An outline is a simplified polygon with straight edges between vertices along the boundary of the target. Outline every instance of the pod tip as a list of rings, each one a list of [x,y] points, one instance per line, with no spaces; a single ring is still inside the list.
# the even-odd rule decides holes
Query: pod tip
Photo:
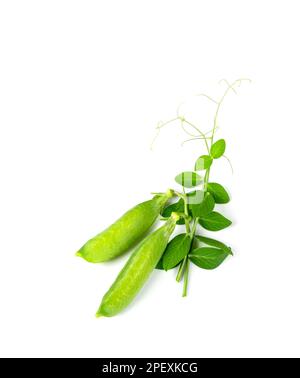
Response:
[[[82,257],[82,254],[80,250],[76,252],[75,255],[76,256]]]
[[[103,317],[103,316],[100,311],[97,311],[96,315],[95,313],[96,318],[98,318]]]

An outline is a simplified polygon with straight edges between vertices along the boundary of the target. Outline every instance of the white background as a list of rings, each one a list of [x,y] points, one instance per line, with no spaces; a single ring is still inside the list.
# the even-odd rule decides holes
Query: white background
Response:
[[[0,252],[0,356],[179,357],[300,357],[300,316],[299,293],[300,282],[299,217],[299,103],[300,81],[299,35],[300,31],[298,1],[196,1],[188,0],[140,1],[11,1],[0,2]],[[214,272],[192,268],[188,298],[181,299],[181,286],[174,281],[175,272],[155,272],[139,297],[126,311],[117,317],[96,319],[94,315],[103,295],[126,260],[127,256],[106,264],[93,265],[73,256],[75,251],[89,238],[104,228],[132,206],[150,197],[150,192],[173,187],[173,177],[183,169],[190,169],[202,150],[201,144],[196,142],[179,146],[184,137],[177,124],[164,129],[152,152],[149,147],[158,121],[173,118],[178,104],[203,91],[218,98],[226,87],[218,80],[225,78],[231,81],[240,77],[251,77],[252,84],[242,84],[237,95],[230,93],[220,114],[220,137],[225,137],[228,144],[227,154],[234,165],[233,177],[225,160],[218,163],[212,177],[224,183],[231,191],[232,201],[224,211],[235,221],[234,226],[215,235],[233,247],[235,255]],[[208,103],[199,99],[196,120],[207,131],[211,126]]]

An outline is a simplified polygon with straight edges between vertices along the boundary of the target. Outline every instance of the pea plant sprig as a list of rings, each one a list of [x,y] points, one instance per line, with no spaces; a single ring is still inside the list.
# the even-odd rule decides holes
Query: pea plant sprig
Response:
[[[214,269],[221,265],[224,260],[232,254],[231,248],[218,240],[203,236],[199,231],[199,226],[209,231],[220,231],[230,226],[232,222],[220,213],[214,210],[216,204],[227,204],[230,200],[229,194],[223,186],[216,182],[210,182],[210,175],[212,167],[216,160],[223,158],[227,160],[232,168],[230,161],[225,154],[226,146],[226,141],[222,139],[215,140],[216,132],[219,127],[219,113],[225,99],[230,91],[236,93],[236,88],[240,86],[243,81],[251,81],[247,79],[239,79],[231,83],[225,80],[226,88],[220,99],[216,100],[205,94],[199,94],[215,104],[215,110],[212,129],[208,132],[204,132],[196,125],[180,114],[181,104],[177,109],[177,116],[171,120],[158,124],[156,139],[161,129],[170,124],[178,121],[183,131],[191,137],[183,142],[184,143],[200,139],[204,144],[206,152],[197,158],[193,170],[182,172],[175,177],[175,182],[182,186],[182,192],[173,190],[178,200],[164,209],[161,214],[164,219],[168,219],[174,211],[181,216],[177,224],[185,224],[185,232],[174,237],[169,243],[156,268],[166,271],[178,267],[176,281],[180,282],[183,278],[183,296],[187,295],[189,268],[190,262],[202,269]],[[187,189],[193,190],[187,193]],[[198,172],[203,172],[202,176]]]
[[[179,282],[183,280],[183,296],[187,295],[190,262],[203,269],[216,269],[232,253],[231,248],[222,242],[205,236],[199,231],[200,226],[208,231],[218,231],[230,226],[232,222],[220,213],[214,210],[216,204],[225,204],[229,202],[230,198],[226,190],[221,184],[210,181],[210,173],[214,162],[221,158],[229,159],[224,155],[226,148],[226,143],[224,139],[215,140],[215,135],[218,128],[218,115],[225,98],[230,91],[236,92],[236,88],[246,79],[240,79],[230,84],[226,81],[226,89],[218,101],[207,95],[199,94],[214,103],[216,107],[212,129],[208,132],[204,132],[198,127],[180,115],[180,105],[177,111],[177,117],[157,126],[158,133],[165,126],[179,120],[182,128],[190,137],[186,142],[197,140],[202,140],[207,151],[196,159],[193,170],[179,173],[174,180],[182,187],[181,191],[170,189],[163,193],[153,193],[153,198],[138,204],[129,210],[107,228],[87,241],[75,254],[91,263],[100,263],[112,260],[133,249],[131,255],[115,280],[103,297],[97,312],[96,317],[112,317],[126,309],[139,293],[151,275],[155,268],[169,270],[178,267],[176,279]],[[169,242],[177,224],[185,226],[185,232],[176,236]],[[167,222],[151,233],[150,229],[159,217]],[[170,200],[175,197],[175,203],[168,204]]]

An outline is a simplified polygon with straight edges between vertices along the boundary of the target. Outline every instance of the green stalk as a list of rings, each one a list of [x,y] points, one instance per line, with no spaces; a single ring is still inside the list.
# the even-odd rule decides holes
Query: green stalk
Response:
[[[183,292],[182,296],[184,297],[187,296],[188,277],[189,275],[189,265],[190,263],[188,255],[187,255],[184,260],[183,262],[184,270],[184,279]],[[191,248],[193,244],[193,241],[197,226],[199,218],[195,218],[194,221],[191,233],[192,242],[191,243]]]
[[[190,264],[188,257],[185,264],[185,267],[184,280],[183,291],[182,296],[185,297],[187,296],[188,278],[189,270],[189,262]]]
[[[190,234],[191,232],[190,224],[188,219],[189,215],[188,210],[187,197],[183,187],[184,194],[180,194],[180,197],[183,199],[184,203],[184,207],[185,221],[186,230],[187,234]],[[180,282],[185,269],[186,257],[185,257],[183,261],[180,264],[176,278],[176,282]]]
[[[208,183],[209,179],[210,171],[210,166],[206,171],[204,179],[204,185],[203,187],[205,193],[207,190]]]
[[[189,259],[187,254],[183,260],[180,265],[178,271],[176,278],[176,281],[178,282],[182,281],[181,280],[184,273],[184,279],[183,296],[186,296],[187,292],[187,288],[189,269]],[[192,229],[190,233],[190,235],[192,239],[191,245],[192,247],[193,239],[195,234],[198,221],[198,218],[195,218],[194,221]]]
[[[185,222],[186,230],[188,234],[191,232],[190,228],[190,224],[188,218],[189,217],[188,210],[188,206],[186,198],[186,197],[185,195],[184,202],[184,212],[186,216],[185,218]]]
[[[186,259],[186,257],[185,257],[180,264],[176,278],[176,281],[179,282],[180,282],[184,271]]]
[[[198,217],[194,219],[194,222],[191,234],[191,236],[193,239],[196,231],[196,229],[198,222],[199,218]]]

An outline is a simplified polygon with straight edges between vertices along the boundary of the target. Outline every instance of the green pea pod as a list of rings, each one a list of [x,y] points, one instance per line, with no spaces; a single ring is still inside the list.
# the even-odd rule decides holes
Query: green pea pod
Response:
[[[145,238],[143,242],[137,247],[118,276],[113,284],[103,298],[100,306],[96,314],[97,317],[103,316],[110,317],[119,313],[129,305],[141,289],[156,266],[166,248],[169,239],[175,227],[176,221],[180,218],[176,213],[172,213],[166,224]]]
[[[97,263],[110,260],[120,255],[125,252],[135,244],[146,232],[153,224],[168,200],[174,193],[169,189],[165,194],[157,195],[150,200],[139,204],[127,212],[113,224],[105,230],[88,241],[76,254],[81,257],[90,262]]]

